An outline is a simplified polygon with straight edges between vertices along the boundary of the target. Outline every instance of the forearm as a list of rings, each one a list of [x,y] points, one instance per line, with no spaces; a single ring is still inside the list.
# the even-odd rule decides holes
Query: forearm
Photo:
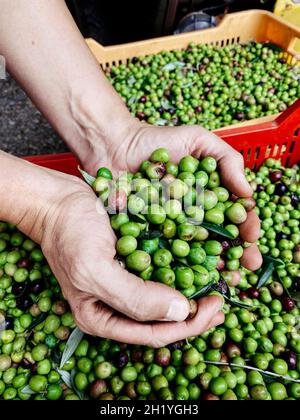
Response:
[[[61,200],[65,200],[67,194],[71,195],[76,186],[76,179],[72,177],[67,177],[63,174],[36,166],[18,158],[9,155],[0,151],[0,195],[1,199],[0,210],[0,220],[9,222],[18,226],[18,228],[37,242],[41,242],[43,234],[44,222],[53,208],[57,206]]]
[[[35,0],[1,0],[0,25],[0,53],[5,56],[8,68],[52,125],[60,134],[68,144],[71,149],[84,161],[93,150],[94,142],[98,143],[97,147],[105,156],[107,139],[111,141],[122,136],[121,132],[131,121],[130,115],[121,99],[114,90],[101,71],[98,64],[87,47],[68,10],[63,0],[49,0],[45,1]]]

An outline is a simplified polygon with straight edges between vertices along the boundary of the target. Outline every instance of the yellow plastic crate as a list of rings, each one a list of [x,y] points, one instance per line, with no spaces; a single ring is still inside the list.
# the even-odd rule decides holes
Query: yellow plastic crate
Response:
[[[245,44],[252,41],[261,42],[269,42],[278,46],[284,51],[283,55],[291,65],[300,65],[300,55],[295,48],[296,43],[300,41],[300,28],[290,23],[268,11],[256,10],[248,11],[230,14],[226,16],[218,27],[209,29],[202,31],[198,31],[171,36],[161,37],[148,40],[113,46],[105,47],[92,39],[86,39],[87,43],[92,52],[99,63],[104,70],[114,65],[125,64],[134,57],[155,54],[160,52],[186,48],[190,42],[194,42],[198,44],[216,45],[222,47],[236,43]],[[259,124],[257,123],[273,120],[276,116],[271,117],[265,117],[245,122],[237,125]]]

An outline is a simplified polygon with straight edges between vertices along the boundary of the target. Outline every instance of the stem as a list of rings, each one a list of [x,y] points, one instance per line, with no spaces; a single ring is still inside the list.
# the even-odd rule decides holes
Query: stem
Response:
[[[235,367],[248,370],[257,371],[266,375],[278,378],[292,382],[296,383],[300,383],[300,380],[297,380],[292,378],[288,376],[284,376],[271,372],[267,371],[257,368],[245,365],[246,366],[233,363],[219,362],[204,361],[202,362],[211,365]]]

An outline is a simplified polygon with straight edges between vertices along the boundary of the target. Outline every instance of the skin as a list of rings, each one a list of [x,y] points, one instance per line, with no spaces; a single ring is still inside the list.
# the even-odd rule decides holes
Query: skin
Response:
[[[0,219],[16,224],[18,228],[39,243],[71,306],[78,326],[85,332],[114,339],[122,342],[144,344],[155,347],[160,347],[183,338],[200,334],[204,331],[223,322],[222,299],[216,296],[204,298],[199,301],[197,314],[194,319],[186,321],[189,311],[189,303],[179,292],[162,284],[144,281],[122,269],[114,259],[116,240],[106,213],[97,211],[95,194],[80,179],[38,167],[0,152],[0,192],[2,199],[0,211]],[[102,166],[111,167],[115,175],[121,170],[136,171],[141,161],[148,158],[154,149],[164,146],[170,150],[172,160],[178,162],[182,156],[191,154],[196,157],[212,155],[218,160],[224,185],[239,197],[248,197],[253,194],[243,174],[243,162],[241,156],[216,136],[198,126],[171,128],[154,127],[142,124],[131,117],[124,104],[100,70],[98,64],[90,52],[62,0],[50,0],[43,2],[36,0],[2,0],[0,18],[0,53],[5,57],[8,69],[23,87],[38,107],[80,160],[84,169],[93,174]],[[251,243],[258,239],[260,226],[257,217],[253,211],[241,228],[243,238]],[[245,266],[255,271],[261,264],[261,256],[255,244],[246,250],[242,261]]]

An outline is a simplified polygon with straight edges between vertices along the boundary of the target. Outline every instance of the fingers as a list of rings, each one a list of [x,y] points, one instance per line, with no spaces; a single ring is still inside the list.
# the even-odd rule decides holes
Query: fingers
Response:
[[[227,148],[229,149],[225,156],[219,161],[222,177],[226,186],[231,192],[239,197],[252,197],[253,191],[250,186],[246,179],[244,172],[244,162],[242,156],[231,148]]]
[[[252,245],[244,250],[244,253],[241,262],[242,265],[249,270],[254,271],[258,270],[261,266],[263,261],[262,258],[261,254],[256,244],[252,244]]]
[[[227,282],[228,284],[228,286],[233,287],[237,286],[239,284],[241,276],[239,270],[235,270],[237,271],[230,271],[231,277],[229,281]]]
[[[257,241],[259,239],[260,233],[260,220],[256,213],[254,211],[250,211],[247,216],[247,218],[246,222],[245,222],[239,226],[240,235],[245,241],[253,243]]]
[[[89,333],[95,335],[102,336],[126,343],[147,345],[153,347],[161,347],[176,341],[200,334],[212,327],[221,324],[224,320],[224,314],[220,311],[224,301],[219,296],[212,296],[201,299],[198,304],[198,311],[196,316],[191,320],[178,323],[174,322],[166,323],[167,322],[151,323],[144,324],[125,317],[119,314],[111,312],[107,309],[103,309],[94,303],[90,302],[86,302],[82,308],[85,312],[81,314],[79,321],[79,326]],[[88,330],[84,326],[88,324]]]
[[[111,307],[133,319],[140,321],[151,321],[155,320],[174,321],[183,321],[188,317],[189,311],[189,304],[186,298],[180,292],[165,285],[151,281],[145,281],[121,268],[117,262],[114,262],[108,278],[106,288],[101,287],[101,292],[96,291],[96,295],[102,301]]]

